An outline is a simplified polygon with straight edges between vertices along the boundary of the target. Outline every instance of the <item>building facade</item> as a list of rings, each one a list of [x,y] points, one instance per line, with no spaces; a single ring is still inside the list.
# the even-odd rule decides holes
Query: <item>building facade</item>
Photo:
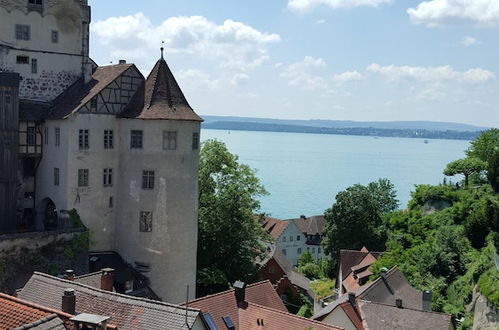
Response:
[[[116,251],[129,263],[151,279],[151,286],[158,296],[168,302],[184,301],[188,285],[191,299],[195,296],[196,255],[197,249],[198,167],[199,139],[201,118],[191,108],[162,55],[146,79],[136,67],[123,61],[115,65],[99,67],[88,58],[88,26],[90,22],[90,9],[86,1],[70,0],[9,0],[0,2],[0,72],[19,72],[21,79],[19,90],[19,159],[17,197],[17,218],[12,220],[15,226],[47,230],[61,229],[68,225],[68,211],[76,208],[84,224],[92,231],[92,251]]]

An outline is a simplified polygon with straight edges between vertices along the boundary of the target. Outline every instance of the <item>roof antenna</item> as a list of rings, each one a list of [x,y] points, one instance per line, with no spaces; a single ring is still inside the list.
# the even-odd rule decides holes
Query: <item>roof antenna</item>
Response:
[[[186,303],[185,307],[186,305],[185,311],[186,309],[185,318],[185,323],[188,329],[190,329],[190,327],[188,321],[188,311],[189,295],[189,285],[187,285],[187,290]]]
[[[164,59],[163,55],[164,47],[163,46],[165,42],[163,41],[162,40],[162,45],[160,49],[161,51],[161,59]]]

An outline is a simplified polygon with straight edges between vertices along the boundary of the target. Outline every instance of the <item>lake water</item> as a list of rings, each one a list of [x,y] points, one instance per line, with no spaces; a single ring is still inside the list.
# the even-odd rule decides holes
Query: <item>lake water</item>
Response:
[[[261,210],[275,217],[284,219],[298,217],[303,214],[309,216],[323,213],[325,209],[331,207],[337,193],[356,183],[366,184],[379,178],[388,178],[395,185],[401,208],[405,208],[415,184],[437,184],[444,179],[443,170],[448,162],[464,157],[464,150],[468,148],[469,141],[449,140],[429,140],[426,145],[423,139],[395,138],[381,138],[358,136],[242,131],[234,131],[203,129],[201,133],[202,140],[217,139],[225,142],[230,152],[238,155],[241,163],[245,163],[257,170],[257,175],[270,194],[261,198]]]

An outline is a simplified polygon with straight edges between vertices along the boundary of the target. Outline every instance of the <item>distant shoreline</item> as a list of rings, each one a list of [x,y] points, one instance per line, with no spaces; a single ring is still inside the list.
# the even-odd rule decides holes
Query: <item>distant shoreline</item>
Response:
[[[432,139],[465,140],[474,140],[480,133],[480,131],[467,131],[445,130],[445,131],[421,129],[394,129],[367,127],[350,127],[342,128],[322,127],[295,125],[278,124],[270,123],[249,122],[227,121],[215,121],[202,124],[202,128],[209,129],[249,131],[274,132],[300,133],[317,134],[342,135],[381,137],[394,137],[409,138]]]

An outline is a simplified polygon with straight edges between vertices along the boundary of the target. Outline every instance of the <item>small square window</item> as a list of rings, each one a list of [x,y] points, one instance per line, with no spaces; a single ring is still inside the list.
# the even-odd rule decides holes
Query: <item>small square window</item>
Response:
[[[105,187],[109,187],[113,185],[113,169],[111,168],[105,168],[103,171],[103,186]]]
[[[37,59],[31,59],[31,73],[35,74],[38,73],[38,64]]]
[[[297,234],[296,241],[300,241],[301,240],[301,236],[299,235],[298,236]]]
[[[17,64],[29,64],[29,57],[27,56],[17,56],[16,59]]]
[[[55,30],[52,30],[51,33],[51,39],[52,43],[58,43],[59,39],[59,32]]]
[[[16,24],[15,27],[15,31],[16,39],[19,40],[30,40],[30,26],[28,25],[24,25]]]
[[[146,211],[141,211],[140,214],[140,232],[151,232],[152,230],[152,220],[153,216],[152,212]]]
[[[144,170],[142,174],[142,189],[150,190],[154,189],[154,184],[155,172],[153,171]]]
[[[290,236],[290,242],[292,242],[294,238],[293,236]]]
[[[89,130],[87,129],[80,129],[79,132],[79,149],[81,150],[85,150],[89,149]]]
[[[98,100],[97,97],[93,97],[90,102],[90,111],[95,112],[97,111],[98,104]]]
[[[113,149],[114,147],[114,134],[113,130],[104,130],[104,149]]]
[[[35,127],[27,127],[27,131],[26,142],[28,146],[35,146],[36,142],[36,134]]]
[[[32,5],[43,5],[43,1],[41,0],[28,0],[28,3]]]
[[[143,131],[141,130],[131,130],[131,138],[130,147],[133,148],[142,149],[143,147]]]
[[[60,171],[59,168],[54,168],[54,186],[59,186],[59,175]]]
[[[78,169],[78,187],[88,187],[89,185],[89,170],[87,169]]]
[[[302,253],[302,249],[300,248],[297,249],[297,254],[301,255],[300,254]]]
[[[60,128],[58,127],[57,126],[54,130],[55,134],[55,147],[60,146]]]
[[[199,133],[195,132],[196,133],[193,133],[192,145],[192,149],[195,150],[199,149]]]
[[[164,131],[163,134],[163,149],[166,150],[175,150],[177,146],[177,132],[175,131]]]

